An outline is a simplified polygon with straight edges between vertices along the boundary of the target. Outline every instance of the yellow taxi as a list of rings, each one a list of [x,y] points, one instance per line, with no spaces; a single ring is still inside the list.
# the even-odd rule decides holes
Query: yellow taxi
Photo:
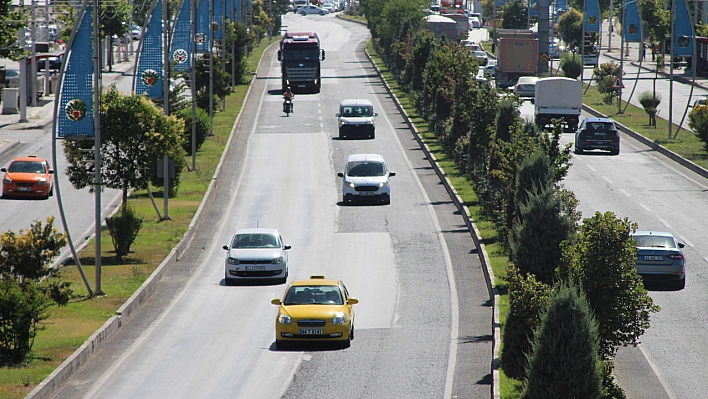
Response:
[[[350,346],[350,342],[354,337],[354,314],[353,305],[358,303],[357,299],[349,296],[349,292],[341,280],[326,279],[323,275],[313,275],[307,280],[297,280],[290,284],[286,290],[283,299],[277,298],[270,302],[275,305],[279,305],[279,309],[275,324],[276,344],[276,349],[284,349],[287,343],[299,341],[335,342],[341,344],[345,348]]]
[[[3,186],[2,193],[3,197],[17,197],[21,198],[30,197],[37,197],[46,199],[53,195],[53,175],[54,173],[46,159],[37,157],[33,155],[28,155],[30,156],[14,158],[7,168],[1,168],[0,171],[5,173],[3,180]]]

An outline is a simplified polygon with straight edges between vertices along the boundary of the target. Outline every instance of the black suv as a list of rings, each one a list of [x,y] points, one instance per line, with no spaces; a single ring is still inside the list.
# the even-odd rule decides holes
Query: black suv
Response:
[[[581,154],[586,150],[603,150],[610,151],[610,155],[618,155],[620,151],[620,139],[619,132],[615,123],[612,119],[606,118],[585,118],[582,122],[575,134],[575,154]]]

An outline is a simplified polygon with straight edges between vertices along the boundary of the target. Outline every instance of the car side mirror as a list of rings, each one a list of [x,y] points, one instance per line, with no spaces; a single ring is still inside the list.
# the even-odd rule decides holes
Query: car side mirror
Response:
[[[280,298],[276,298],[271,300],[271,304],[276,305],[281,305],[281,300]]]
[[[342,177],[343,179],[344,175],[342,172],[341,173],[340,171],[337,175],[338,177]]]
[[[284,250],[288,250],[292,248],[291,247],[290,245],[285,245],[284,248]]]
[[[325,59],[325,50],[323,49],[321,49],[321,60],[324,61]]]
[[[282,61],[282,50],[278,50],[277,55],[277,59],[278,61]]]
[[[686,245],[682,243],[678,243],[679,248],[684,248],[685,246]]]
[[[49,174],[53,174],[54,172],[51,168],[48,172]]]
[[[378,113],[374,113],[374,115],[372,116],[377,117],[378,115]]]
[[[390,172],[389,175],[389,177],[392,177],[396,175],[396,173],[394,172]]]
[[[336,113],[335,115],[336,117],[340,117],[340,113]]]
[[[350,297],[347,302],[350,305],[358,304],[359,302],[357,298],[351,297]]]
[[[228,245],[224,245],[222,248],[225,250],[229,250],[229,246]]]

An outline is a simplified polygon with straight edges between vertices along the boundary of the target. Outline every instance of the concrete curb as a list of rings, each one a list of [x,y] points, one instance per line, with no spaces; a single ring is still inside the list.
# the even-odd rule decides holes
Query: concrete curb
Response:
[[[24,398],[27,399],[43,399],[47,398],[90,358],[93,353],[97,351],[108,338],[121,327],[123,322],[127,322],[131,313],[154,292],[162,277],[166,274],[170,267],[179,261],[181,255],[189,245],[201,221],[200,217],[205,208],[213,201],[212,194],[214,186],[221,172],[221,165],[234,136],[242,116],[240,112],[232,128],[231,133],[206,193],[186,232],[180,241],[152,274],[120,308],[116,311],[116,315],[108,319],[105,324],[87,339],[84,344],[80,347]],[[251,95],[252,83],[245,96],[244,103],[248,100]]]
[[[440,167],[429,148],[422,139],[419,132],[408,116],[401,104],[386,81],[370,55],[366,52],[367,57],[376,70],[386,89],[400,113],[403,115],[409,128],[413,133],[420,146],[454,203],[461,215],[479,252],[488,291],[491,298],[493,298],[493,349],[491,369],[494,381],[492,387],[491,397],[496,399],[500,398],[499,385],[499,351],[501,342],[499,313],[497,305],[499,298],[498,292],[494,287],[495,279],[481,235],[469,213],[469,211],[446,175],[444,169]]]

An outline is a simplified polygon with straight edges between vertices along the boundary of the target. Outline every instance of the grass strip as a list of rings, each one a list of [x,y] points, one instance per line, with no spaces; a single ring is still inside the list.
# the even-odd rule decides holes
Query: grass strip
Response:
[[[225,147],[235,121],[242,108],[250,82],[246,84],[235,87],[234,92],[226,97],[226,111],[215,113],[213,123],[213,137],[208,137],[197,153],[195,172],[182,172],[177,196],[169,200],[169,211],[170,221],[159,221],[146,190],[138,190],[132,193],[128,201],[138,215],[144,218],[143,226],[131,249],[131,253],[120,262],[116,261],[111,239],[105,226],[102,230],[102,260],[101,287],[107,295],[90,298],[76,267],[68,266],[63,269],[63,280],[71,282],[75,296],[66,307],[53,306],[49,311],[51,315],[44,323],[45,329],[37,334],[30,359],[22,365],[0,368],[0,398],[13,399],[24,398],[32,389],[49,375],[111,317],[120,306],[135,292],[167,256],[184,235],[208,188]],[[95,242],[93,238],[79,253],[79,258],[90,283],[95,290]],[[248,55],[248,70],[255,73],[259,61],[269,42],[264,41]],[[153,190],[153,196],[162,198],[162,188]]]

